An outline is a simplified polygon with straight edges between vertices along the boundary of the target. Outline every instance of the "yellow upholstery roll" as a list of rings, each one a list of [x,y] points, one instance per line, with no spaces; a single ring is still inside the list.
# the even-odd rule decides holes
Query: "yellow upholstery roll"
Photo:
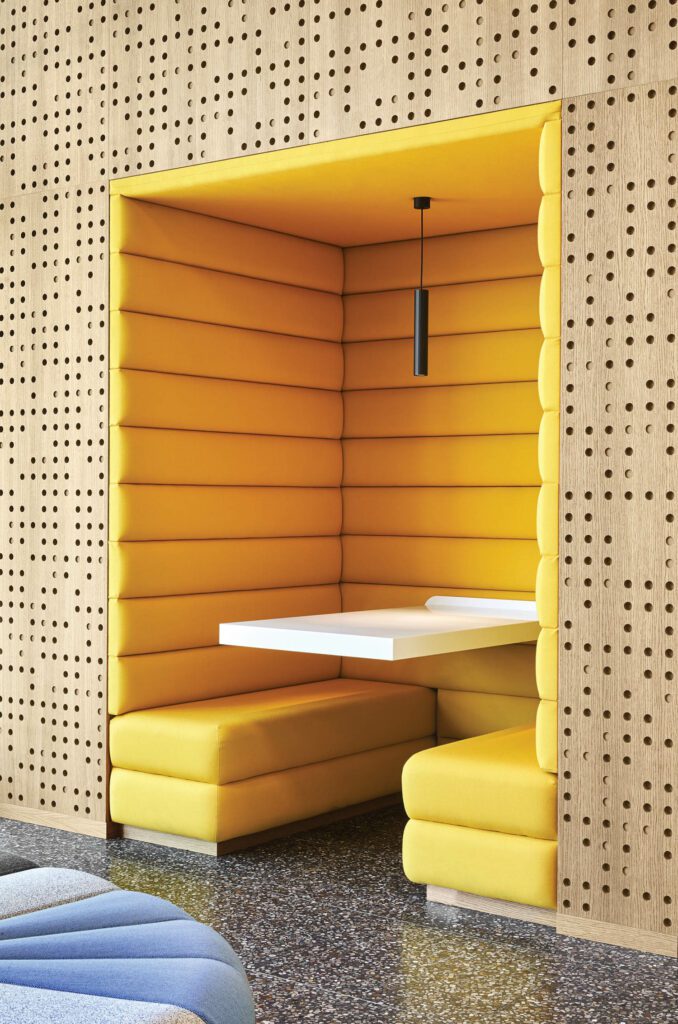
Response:
[[[539,254],[541,262],[544,267],[556,267],[560,265],[561,259],[560,254],[561,224],[561,197],[559,192],[553,194],[543,195],[540,206],[538,224],[538,238]]]
[[[206,539],[329,535],[338,534],[341,528],[341,496],[338,488],[200,487],[184,485],[117,485],[110,491],[110,539],[131,541],[150,540]]]
[[[341,666],[340,659],[334,657],[223,646],[184,649],[109,658],[108,693],[110,714],[117,715],[150,707],[179,704],[186,701],[204,700],[233,693],[242,693],[282,686],[289,686],[337,677]]]
[[[116,656],[214,646],[218,641],[218,626],[220,622],[334,612],[339,610],[339,588],[335,585],[309,587],[281,588],[276,589],[122,600],[111,600],[109,604],[109,654]]]
[[[520,331],[498,331],[482,334],[465,334],[437,336],[429,338],[429,376],[413,378],[411,364],[412,339],[389,340],[348,343],[344,345],[345,367],[344,387],[349,390],[358,389],[417,387],[495,382],[514,382],[535,379],[542,334],[538,329]],[[332,346],[330,342],[322,343],[314,342],[308,344]]]
[[[534,727],[538,703],[537,697],[526,697],[509,695],[501,693],[480,693],[442,689],[438,692],[437,711],[437,728],[438,736],[447,740],[460,740],[514,727]]]
[[[109,557],[109,597],[135,598],[153,596],[312,585],[326,583],[338,583],[341,569],[341,543],[339,537],[301,537],[211,540],[168,541],[140,541],[112,544]]]
[[[403,797],[407,814],[411,818],[544,839],[555,839],[557,832],[556,780],[538,766],[536,755],[534,728],[510,728],[436,747],[412,758],[403,770]]]
[[[540,489],[537,508],[537,537],[540,553],[544,555],[558,555],[558,485],[554,483],[544,483]]]
[[[516,434],[535,433],[539,430],[541,411],[536,386],[532,383],[507,383],[429,388],[408,388],[385,390],[344,392],[344,437],[427,436],[512,433]]]
[[[344,487],[342,533],[416,536],[502,538],[534,539],[539,488],[522,487],[438,488],[400,487]]]
[[[113,766],[219,785],[432,735],[435,731],[435,694],[424,688],[342,678],[303,684],[135,712],[116,717],[111,724],[110,747]]]
[[[484,694],[492,696],[505,694],[519,697],[536,699],[537,693],[535,682],[535,648],[533,644],[516,644],[392,662],[347,658],[343,658],[342,669],[349,677],[367,678],[426,686],[438,689],[439,700],[446,691],[468,691],[475,695]]]
[[[539,177],[541,190],[545,194],[561,192],[561,122],[560,118],[554,118],[543,125],[540,138],[539,151]]]
[[[398,792],[402,766],[409,756],[431,744],[432,738],[415,740],[249,779],[221,786],[114,768],[111,775],[111,816],[114,821],[134,826],[216,842],[255,833]]]
[[[536,677],[539,694],[541,698],[553,701],[557,700],[558,660],[558,628],[549,627],[541,629],[536,648]]]
[[[554,628],[558,626],[558,556],[545,556],[540,559],[537,574],[535,597],[540,626]]]
[[[111,252],[122,252],[201,267],[338,293],[342,292],[343,272],[342,250],[335,246],[179,209],[136,200],[114,194],[111,198]]]
[[[430,596],[438,595],[516,600],[528,600],[534,598],[534,593],[516,590],[479,589],[456,587],[370,584],[350,583],[342,582],[340,586],[342,598],[342,610],[347,611],[381,608],[422,605]]]
[[[412,882],[439,886],[512,902],[555,909],[556,892],[557,842],[428,821],[412,820],[406,824],[403,843],[403,858],[405,873]]]
[[[544,339],[540,354],[538,376],[538,383],[540,403],[545,411],[559,410],[560,370],[560,340],[556,338]]]
[[[110,433],[110,478],[113,483],[158,484],[336,487],[340,485],[342,473],[342,448],[340,439],[303,438],[132,427],[112,427]],[[534,438],[534,460],[536,466],[536,438]]]
[[[303,288],[159,260],[119,253],[110,255],[111,308],[175,318],[320,339],[340,341],[342,327],[342,304],[340,296],[308,288]]]
[[[541,699],[537,710],[536,729],[536,747],[538,763],[543,770],[550,773],[557,773],[558,745],[558,708],[557,701]]]
[[[238,381],[220,380],[133,370],[113,370],[110,375],[110,416],[112,425],[176,428],[192,430],[337,438],[342,434],[342,404],[340,394],[329,390],[298,388]]]
[[[548,411],[543,414],[539,430],[538,453],[540,473],[544,482],[557,483],[559,478],[559,413]]]
[[[541,272],[533,224],[521,226],[426,238],[426,283],[428,287],[457,283],[532,276]],[[391,243],[349,247],[344,250],[345,275],[344,294],[381,291],[417,287],[419,279],[419,241],[409,239]]]
[[[539,299],[539,316],[541,327],[544,337],[560,337],[560,265],[545,267],[541,280]]]
[[[362,438],[344,440],[342,444],[344,459],[344,485],[349,486],[532,486],[540,484],[537,454],[538,439],[536,434],[490,436]]]
[[[429,328],[432,335],[457,334],[522,329],[539,327],[538,301],[540,277],[530,277],[464,284],[439,286],[429,290]],[[411,332],[412,310],[412,293],[410,289],[348,295],[344,299],[344,341],[365,341],[383,339],[406,338]],[[307,333],[295,327],[288,329],[288,333]],[[312,332],[313,337],[330,337]],[[258,328],[263,329],[265,324],[257,324]]]
[[[342,348],[334,342],[297,337],[119,310],[111,313],[110,326],[110,355],[112,368],[128,368],[206,377],[281,384],[313,388],[341,389],[344,362]]]
[[[349,536],[343,536],[344,558],[342,580],[346,582],[393,584],[437,587],[456,587],[470,589],[500,589],[529,591],[534,584],[538,555],[537,542],[529,540],[504,540],[456,538]]]

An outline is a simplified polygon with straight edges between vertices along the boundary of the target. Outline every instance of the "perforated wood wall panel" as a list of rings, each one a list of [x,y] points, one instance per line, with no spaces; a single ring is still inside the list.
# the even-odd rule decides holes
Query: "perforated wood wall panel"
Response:
[[[671,865],[664,856],[669,805],[665,763],[669,702],[660,714],[639,705],[670,693],[659,636],[643,635],[641,603],[657,606],[668,554],[652,546],[648,530],[618,524],[654,522],[670,515],[669,484],[656,486],[669,464],[657,441],[668,425],[658,415],[674,378],[656,321],[640,327],[645,309],[659,318],[659,284],[668,279],[669,153],[656,149],[643,107],[656,112],[665,143],[670,101],[663,85],[652,103],[640,86],[666,79],[675,71],[677,0],[598,4],[585,0],[409,0],[203,0],[199,5],[172,0],[22,0],[0,0],[0,197],[3,241],[0,264],[0,512],[3,536],[0,569],[0,802],[7,811],[96,830],[105,819],[104,657],[107,295],[105,182],[108,178],[526,104],[614,87],[634,86],[638,99],[611,107],[600,97],[593,113],[582,99],[567,117],[580,128],[572,164],[578,168],[575,195],[566,202],[565,232],[574,223],[564,311],[573,310],[580,353],[600,326],[603,306],[617,318],[590,360],[577,356],[579,397],[575,419],[587,405],[599,418],[564,439],[571,473],[592,474],[596,484],[572,480],[573,564],[566,567],[572,623],[588,622],[590,651],[578,650],[565,667],[574,731],[567,741],[579,773],[569,779],[574,811],[564,832],[563,863],[570,878],[568,916],[624,922],[670,935],[676,915],[663,900]],[[581,239],[612,231],[618,217],[656,250],[645,254],[624,235],[636,256],[582,258]],[[603,817],[609,786],[582,755],[614,724],[609,779],[633,806]],[[653,400],[651,432],[633,435],[633,456],[621,455],[621,396],[636,409]],[[632,655],[619,654],[619,640],[608,636],[602,612],[624,615],[631,600]],[[612,426],[610,463],[601,463],[601,444],[580,430]],[[581,678],[586,653],[589,678],[603,681],[586,716]],[[637,397],[643,358],[653,365],[654,398]],[[634,676],[623,704],[609,704],[622,672]],[[583,517],[594,511],[617,523],[616,532],[589,527]],[[600,475],[615,471],[613,501],[600,497]],[[582,295],[591,295],[595,329],[581,324]],[[603,392],[607,358],[614,360],[615,396]],[[625,484],[634,499],[620,498],[619,475],[628,469],[637,474]],[[592,780],[591,813],[580,806],[588,779]],[[593,601],[591,609],[577,606],[578,584]],[[625,355],[610,355],[603,342],[609,336]],[[631,725],[603,717],[633,713]],[[625,195],[626,175],[635,182],[634,198]],[[635,596],[651,581],[653,598]],[[587,360],[598,366],[598,392]],[[608,141],[601,110],[614,128]],[[667,611],[652,629],[667,629]],[[652,852],[639,882],[640,859]],[[620,326],[620,310],[636,319]],[[623,252],[616,235],[608,248]],[[634,221],[624,207],[635,200]]]
[[[563,112],[564,166],[563,189],[564,237],[561,493],[560,684],[561,776],[560,828],[561,862],[560,896],[564,913],[575,919],[604,921],[661,934],[675,953],[678,930],[678,869],[674,819],[678,810],[678,705],[675,682],[676,600],[676,408],[678,300],[676,290],[677,247],[678,85],[666,84],[581,97],[565,104]]]
[[[4,245],[0,270],[2,360],[0,370],[0,521],[3,525],[0,564],[0,815],[10,804],[19,812],[37,811],[58,821],[81,819],[84,830],[106,817],[105,645],[107,402],[106,371],[106,281],[107,188],[98,185],[0,200],[0,236]]]

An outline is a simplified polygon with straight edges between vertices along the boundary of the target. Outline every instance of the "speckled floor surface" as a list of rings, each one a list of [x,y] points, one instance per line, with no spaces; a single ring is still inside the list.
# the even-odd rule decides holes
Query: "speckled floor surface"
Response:
[[[258,1024],[484,1024],[678,1024],[678,970],[674,960],[556,936],[550,929],[427,904],[421,889],[410,885],[401,873],[399,850],[403,820],[397,811],[387,811],[216,860],[194,854],[120,840],[107,842],[0,820],[0,848],[28,856],[40,864],[73,867],[105,876],[121,887],[144,890],[169,899],[225,935],[243,960],[258,1001]]]

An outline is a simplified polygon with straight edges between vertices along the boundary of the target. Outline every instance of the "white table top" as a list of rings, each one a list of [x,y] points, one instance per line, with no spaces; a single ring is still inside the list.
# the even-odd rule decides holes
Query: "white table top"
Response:
[[[382,609],[224,623],[219,626],[219,643],[226,645],[392,661],[535,640],[539,633],[535,602],[451,597],[431,597],[424,606]]]

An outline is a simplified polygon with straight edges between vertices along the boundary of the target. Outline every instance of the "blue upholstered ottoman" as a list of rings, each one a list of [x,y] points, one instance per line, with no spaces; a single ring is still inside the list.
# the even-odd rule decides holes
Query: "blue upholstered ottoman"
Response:
[[[56,868],[32,868],[24,865],[0,874],[0,1023],[5,1024],[92,1024],[230,1024],[253,1024],[255,1018],[251,994],[242,966],[226,940],[170,903],[153,896],[121,890],[105,880],[86,873]]]

